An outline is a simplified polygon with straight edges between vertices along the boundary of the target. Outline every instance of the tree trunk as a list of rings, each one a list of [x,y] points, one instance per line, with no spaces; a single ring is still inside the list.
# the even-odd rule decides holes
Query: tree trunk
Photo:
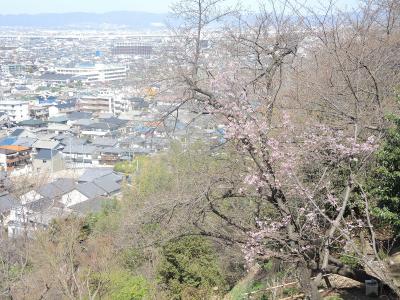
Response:
[[[354,280],[365,284],[365,280],[374,279],[390,288],[396,295],[400,297],[400,291],[398,287],[394,283],[390,275],[386,273],[388,272],[382,271],[381,278],[378,278],[368,273],[363,269],[354,269],[342,263],[336,258],[330,257],[329,259],[330,263],[326,269],[327,273],[337,274]]]
[[[312,273],[311,269],[307,267],[306,263],[302,263],[298,265],[298,276],[301,289],[305,296],[305,299],[314,300],[321,300],[322,298],[318,290],[318,286],[314,283],[311,277],[312,277]]]

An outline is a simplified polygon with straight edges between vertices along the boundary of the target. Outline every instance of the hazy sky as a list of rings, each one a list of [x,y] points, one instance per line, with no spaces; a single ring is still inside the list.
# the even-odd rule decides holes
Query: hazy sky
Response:
[[[161,12],[168,12],[170,4],[174,2],[174,0],[0,0],[1,4],[0,14],[16,14],[27,13],[31,14],[53,12],[59,13],[66,12],[93,12],[100,13],[104,12],[125,10],[132,11],[143,11],[160,13]],[[358,1],[356,0],[337,0],[338,4],[343,8],[353,5]],[[242,3],[249,6],[256,7],[260,0],[243,0]],[[317,3],[318,0],[309,0],[311,2]],[[322,4],[325,0],[319,0]]]

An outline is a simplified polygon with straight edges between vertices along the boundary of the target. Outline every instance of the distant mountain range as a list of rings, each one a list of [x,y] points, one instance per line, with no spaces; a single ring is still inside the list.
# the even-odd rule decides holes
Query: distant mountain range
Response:
[[[82,26],[99,27],[108,24],[127,27],[137,29],[141,29],[158,27],[165,23],[168,14],[163,14],[143,12],[119,11],[117,12],[112,12],[99,14],[95,13],[54,13],[32,14],[4,15],[0,15],[0,26],[8,26],[44,28],[77,27]]]

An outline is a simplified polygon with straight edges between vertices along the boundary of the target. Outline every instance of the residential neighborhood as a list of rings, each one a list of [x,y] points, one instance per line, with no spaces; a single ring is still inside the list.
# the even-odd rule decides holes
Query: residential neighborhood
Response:
[[[210,145],[219,143],[223,137],[221,126],[205,116],[197,122],[198,112],[189,106],[181,106],[177,117],[170,114],[181,101],[172,94],[162,92],[162,86],[142,80],[150,69],[154,69],[162,55],[162,49],[171,46],[169,37],[162,32],[145,35],[128,31],[111,38],[105,31],[93,32],[83,37],[75,30],[55,32],[40,31],[34,32],[4,30],[0,34],[0,40],[5,47],[0,47],[0,168],[3,189],[0,199],[2,229],[11,237],[45,227],[54,219],[72,213],[85,214],[99,210],[107,199],[118,197],[127,181],[127,174],[121,174],[111,171],[116,163],[133,161],[137,156],[150,156],[161,151],[166,151],[175,140],[187,145],[198,140],[207,141]],[[27,177],[46,178],[41,184],[31,185],[31,190],[17,191],[4,183],[22,181]]]

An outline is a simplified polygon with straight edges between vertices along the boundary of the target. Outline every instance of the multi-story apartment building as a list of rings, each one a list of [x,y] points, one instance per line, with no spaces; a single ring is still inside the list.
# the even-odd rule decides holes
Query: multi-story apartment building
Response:
[[[31,149],[27,147],[17,146],[12,145],[10,146],[0,146],[0,170],[9,172],[14,170],[14,169],[27,167],[26,166],[31,163]]]
[[[131,104],[129,100],[122,95],[117,92],[109,91],[100,91],[97,95],[82,96],[78,101],[78,109],[82,111],[94,113],[96,115],[103,113],[111,113],[115,115],[119,115],[120,113],[125,112],[131,110]]]
[[[78,65],[75,67],[57,67],[54,71],[59,74],[63,74],[72,75],[75,77],[75,80],[80,80],[83,82],[91,83],[100,82],[105,82],[123,80],[127,77],[127,67],[120,65],[98,64],[91,64],[85,65]]]
[[[14,122],[18,122],[30,119],[29,112],[29,104],[27,101],[15,100],[1,100],[0,98],[0,112],[3,112],[7,114],[9,118],[9,120]]]
[[[78,101],[78,106],[77,106],[80,111],[90,112],[96,115],[98,115],[102,113],[112,113],[113,111],[113,96],[111,95],[95,95],[91,96],[82,96]]]
[[[135,56],[150,57],[153,53],[153,47],[149,44],[138,41],[136,42],[120,42],[115,44],[112,49],[112,54],[116,56],[120,55],[125,56]]]

